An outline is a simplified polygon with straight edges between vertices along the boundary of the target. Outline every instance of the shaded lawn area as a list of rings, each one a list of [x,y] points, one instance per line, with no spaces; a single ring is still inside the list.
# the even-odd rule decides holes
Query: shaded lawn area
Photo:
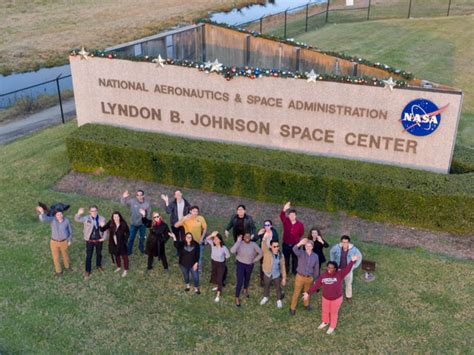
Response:
[[[73,207],[65,214],[71,218],[77,207],[97,203],[106,217],[117,208],[128,217],[128,211],[116,201],[98,201],[90,197],[52,192],[51,188],[69,169],[64,140],[76,127],[76,122],[48,129],[0,148],[0,214],[0,253],[2,281],[0,285],[0,352],[39,352],[56,353],[89,352],[299,352],[463,352],[468,353],[473,349],[474,283],[474,263],[427,253],[419,249],[406,250],[367,243],[357,243],[366,258],[377,261],[376,281],[364,284],[359,269],[355,275],[353,307],[343,304],[336,336],[328,336],[315,328],[320,324],[320,294],[313,300],[314,312],[304,312],[300,303],[295,317],[291,318],[288,309],[294,278],[289,279],[283,310],[276,309],[273,289],[268,305],[258,305],[263,291],[257,286],[255,270],[250,290],[252,298],[244,300],[241,310],[233,306],[233,287],[235,283],[233,260],[229,263],[229,279],[221,304],[215,305],[208,281],[210,264],[207,249],[201,295],[185,294],[170,241],[167,245],[171,271],[166,275],[158,264],[149,276],[144,275],[146,257],[138,255],[132,255],[129,277],[123,278],[114,273],[106,247],[104,255],[105,274],[94,273],[86,283],[82,278],[85,255],[81,226],[74,222],[75,240],[70,250],[74,272],[66,274],[61,278],[54,278],[49,246],[49,225],[38,221],[33,208],[38,200],[69,202]],[[206,216],[211,230],[222,229],[226,220]],[[337,236],[328,236],[330,242],[335,243]]]

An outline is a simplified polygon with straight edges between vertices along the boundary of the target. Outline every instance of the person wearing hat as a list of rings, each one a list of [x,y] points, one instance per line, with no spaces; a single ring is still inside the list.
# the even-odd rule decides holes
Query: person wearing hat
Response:
[[[96,250],[96,267],[99,272],[103,272],[102,263],[102,249],[103,243],[108,233],[107,231],[102,231],[100,227],[105,226],[105,217],[98,215],[98,207],[92,204],[89,208],[89,214],[86,216],[81,216],[84,212],[84,208],[80,207],[73,219],[77,222],[83,224],[83,236],[86,243],[86,258],[84,278],[86,279],[90,277],[91,271],[91,266],[94,249]]]
[[[45,211],[40,205],[36,209],[39,215],[39,220],[43,222],[49,222],[51,227],[51,238],[50,245],[55,271],[55,276],[59,276],[62,274],[62,270],[59,258],[59,254],[61,254],[65,270],[71,271],[70,261],[67,249],[71,244],[73,236],[72,233],[72,227],[69,219],[63,216],[63,211],[59,210],[55,210],[51,211],[50,216],[46,215]]]
[[[301,293],[302,289],[307,292],[313,284],[313,281],[317,279],[319,275],[319,260],[317,254],[313,253],[314,242],[305,238],[293,247],[293,251],[296,255],[298,259],[297,273],[295,279],[294,293],[293,294],[290,309],[290,315],[296,315],[296,306]],[[309,300],[304,300],[303,304],[306,310],[310,311]],[[304,245],[304,250],[299,249]]]

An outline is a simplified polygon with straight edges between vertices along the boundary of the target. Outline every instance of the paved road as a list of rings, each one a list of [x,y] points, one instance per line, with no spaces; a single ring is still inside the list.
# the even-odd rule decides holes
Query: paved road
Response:
[[[57,105],[31,115],[19,120],[4,125],[0,125],[0,144],[5,144],[23,136],[50,126],[62,123],[59,104]],[[66,119],[70,119],[76,116],[74,98],[63,102],[63,110]]]

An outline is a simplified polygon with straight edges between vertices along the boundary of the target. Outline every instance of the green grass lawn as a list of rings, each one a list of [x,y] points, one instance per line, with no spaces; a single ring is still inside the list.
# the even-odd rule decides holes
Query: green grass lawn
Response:
[[[105,252],[105,274],[94,273],[86,283],[82,278],[85,255],[80,225],[75,224],[75,240],[70,251],[74,272],[55,279],[49,248],[49,225],[38,221],[34,209],[38,200],[72,202],[68,217],[80,206],[97,203],[105,215],[118,208],[128,216],[127,210],[114,201],[98,201],[94,198],[53,192],[50,188],[70,170],[66,154],[65,137],[75,129],[76,122],[48,129],[0,148],[0,228],[1,232],[0,245],[0,353],[19,352],[51,353],[106,352],[232,352],[334,352],[467,353],[472,352],[474,327],[474,264],[428,253],[420,249],[405,250],[373,244],[356,242],[367,259],[377,260],[376,281],[366,285],[361,279],[361,271],[356,272],[354,303],[351,308],[344,303],[336,336],[328,336],[315,329],[320,321],[320,295],[313,300],[314,311],[306,314],[300,307],[295,318],[289,318],[288,307],[293,278],[287,287],[284,310],[275,309],[274,293],[266,306],[257,305],[262,293],[253,279],[250,300],[244,300],[241,310],[233,306],[234,267],[230,262],[230,279],[221,304],[215,305],[209,285],[209,251],[207,252],[202,296],[184,293],[175,257],[168,251],[172,271],[166,276],[158,265],[148,277],[144,275],[145,257],[134,255],[131,259],[130,275],[124,279],[115,273]],[[225,221],[207,216],[211,229],[221,229]],[[329,242],[334,242],[337,236],[328,236]]]
[[[296,39],[316,46],[324,50],[331,50],[343,52],[350,55],[359,56],[377,62],[381,62],[413,72],[416,77],[463,89],[464,95],[462,118],[459,126],[457,143],[474,149],[474,68],[472,64],[474,60],[474,16],[460,16],[458,17],[448,17],[401,20],[383,20],[355,23],[334,24],[328,25],[318,30],[298,35]]]

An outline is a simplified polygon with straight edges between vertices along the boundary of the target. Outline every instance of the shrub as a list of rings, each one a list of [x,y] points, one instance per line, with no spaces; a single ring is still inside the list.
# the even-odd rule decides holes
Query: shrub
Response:
[[[78,128],[67,140],[68,155],[74,170],[88,172],[101,168],[109,174],[222,193],[280,203],[291,200],[292,204],[330,211],[342,210],[364,218],[416,226],[464,234],[472,232],[474,225],[474,215],[472,211],[474,204],[474,173],[446,175],[376,164],[300,154],[282,151],[176,137],[156,133],[140,132],[115,127],[89,124]]]

